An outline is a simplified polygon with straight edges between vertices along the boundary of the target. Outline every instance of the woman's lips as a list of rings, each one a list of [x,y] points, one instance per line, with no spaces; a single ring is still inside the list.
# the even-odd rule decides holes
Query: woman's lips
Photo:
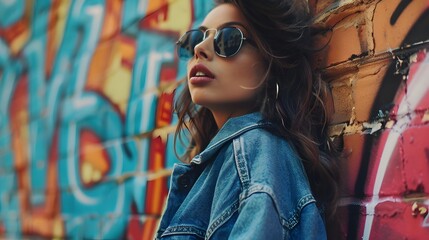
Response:
[[[189,76],[189,83],[195,85],[207,84],[208,83],[214,80],[214,76],[213,73],[211,73],[209,69],[202,64],[196,64],[191,70]]]
[[[207,77],[192,77],[189,79],[189,83],[195,85],[207,84],[208,83],[214,80],[213,78]]]

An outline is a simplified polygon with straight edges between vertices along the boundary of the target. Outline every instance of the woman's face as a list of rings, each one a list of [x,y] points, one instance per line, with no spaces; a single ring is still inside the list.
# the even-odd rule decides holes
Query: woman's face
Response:
[[[263,79],[265,72],[265,65],[257,49],[252,45],[245,41],[236,55],[226,58],[221,57],[216,54],[214,47],[214,36],[216,31],[210,30],[207,33],[207,38],[195,47],[195,54],[188,64],[187,72],[188,78],[188,85],[193,102],[208,108],[214,113],[221,113],[230,116],[236,116],[250,112],[255,106],[256,95],[261,87],[258,87]],[[220,29],[226,26],[231,26],[238,27],[243,33],[245,38],[252,38],[246,29],[247,23],[238,8],[231,4],[221,4],[212,10],[205,18],[200,28],[202,29]]]

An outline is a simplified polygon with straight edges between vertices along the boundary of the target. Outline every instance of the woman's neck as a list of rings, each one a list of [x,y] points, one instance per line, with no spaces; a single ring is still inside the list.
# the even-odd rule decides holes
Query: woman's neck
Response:
[[[229,111],[221,110],[223,111],[210,110],[213,116],[215,121],[218,128],[219,129],[223,128],[222,127],[230,118],[242,116],[249,113],[253,112],[253,108],[241,108],[237,109],[232,110],[234,111]]]

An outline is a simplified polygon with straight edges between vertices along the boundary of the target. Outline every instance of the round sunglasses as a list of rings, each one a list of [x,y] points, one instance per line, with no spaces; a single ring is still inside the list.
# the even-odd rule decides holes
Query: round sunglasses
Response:
[[[244,41],[250,41],[250,39],[245,38],[242,31],[239,28],[230,26],[219,29],[211,29],[203,30],[197,29],[188,31],[180,37],[178,41],[176,42],[177,46],[177,53],[180,58],[186,60],[192,58],[195,54],[194,50],[195,46],[202,42],[208,37],[207,33],[211,31],[216,31],[213,39],[214,43],[214,49],[217,55],[224,58],[231,57],[238,53],[242,46]]]

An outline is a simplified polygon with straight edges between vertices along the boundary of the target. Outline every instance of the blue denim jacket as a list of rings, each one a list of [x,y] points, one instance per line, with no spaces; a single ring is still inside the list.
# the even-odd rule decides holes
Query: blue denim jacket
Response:
[[[253,113],[228,120],[209,144],[204,151],[194,157],[190,164],[176,164],[172,172],[169,194],[164,213],[161,220],[156,239],[310,239],[326,239],[325,227],[321,214],[311,193],[310,187],[302,164],[296,152],[286,140],[266,130],[271,124],[264,121],[259,113]]]

